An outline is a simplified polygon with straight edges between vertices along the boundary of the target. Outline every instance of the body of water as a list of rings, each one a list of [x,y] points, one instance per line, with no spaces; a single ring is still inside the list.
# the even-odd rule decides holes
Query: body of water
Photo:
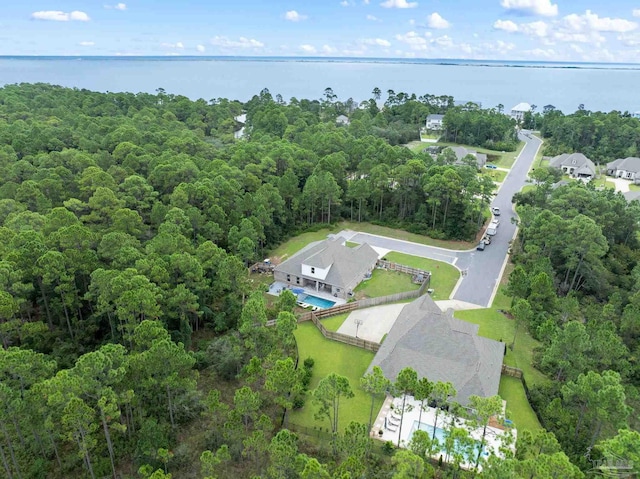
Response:
[[[154,92],[159,88],[194,99],[228,98],[246,101],[265,87],[274,95],[280,93],[284,99],[321,98],[326,87],[331,87],[340,100],[351,98],[358,101],[370,98],[372,90],[377,86],[383,92],[382,99],[386,98],[389,89],[399,92],[454,96],[455,100],[481,102],[484,108],[502,104],[507,111],[517,103],[526,102],[537,105],[540,112],[545,105],[551,104],[567,113],[574,112],[581,103],[589,110],[640,112],[640,97],[636,93],[640,78],[640,65],[478,61],[458,60],[321,59],[315,58],[278,59],[274,58],[200,58],[132,57],[1,57],[0,62],[0,85],[26,82],[30,83],[41,82],[100,91]]]

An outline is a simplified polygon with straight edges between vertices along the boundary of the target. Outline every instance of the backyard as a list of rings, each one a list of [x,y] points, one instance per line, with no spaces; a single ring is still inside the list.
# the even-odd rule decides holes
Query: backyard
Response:
[[[447,263],[396,252],[388,252],[385,256],[389,261],[431,272],[432,274],[429,288],[434,290],[431,296],[434,300],[445,300],[449,298],[460,276],[459,270],[453,266]]]
[[[371,278],[360,283],[355,289],[356,299],[371,298],[379,297],[418,289],[421,285],[413,283],[411,275],[395,271],[391,271],[379,269],[375,269],[372,274]]]
[[[519,142],[517,150],[512,152],[502,152],[474,146],[457,144],[448,142],[427,143],[419,142],[413,142],[407,145],[414,152],[420,152],[425,148],[429,146],[461,146],[469,150],[473,150],[479,153],[487,154],[489,162],[499,167],[510,168],[515,161],[515,159],[523,148],[525,144],[524,142]]]
[[[360,380],[374,357],[374,353],[363,349],[326,339],[310,321],[299,324],[295,332],[300,360],[310,357],[314,359],[313,375],[309,389],[311,391],[315,388],[320,380],[332,372],[347,377],[354,393],[354,398],[340,400],[339,427],[342,431],[352,420],[368,425],[371,399],[369,395],[360,388]],[[329,426],[328,419],[318,420],[314,418],[317,408],[313,403],[310,392],[303,408],[292,412],[289,421],[295,425],[326,430]],[[380,409],[382,402],[382,397],[375,403],[375,414]],[[327,325],[328,320],[324,320],[323,324]]]

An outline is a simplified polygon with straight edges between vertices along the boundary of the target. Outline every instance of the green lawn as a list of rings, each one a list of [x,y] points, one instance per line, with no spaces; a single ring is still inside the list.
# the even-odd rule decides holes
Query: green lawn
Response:
[[[596,178],[592,180],[592,184],[593,183],[595,187],[600,187],[612,189],[615,189],[615,183],[611,181],[608,180],[606,176],[602,175],[600,178]]]
[[[321,320],[322,323],[325,328],[330,331],[336,332],[350,314],[350,312],[349,312],[329,317]]]
[[[630,183],[629,186],[629,190],[632,191],[640,191],[640,185],[635,185],[637,184]]]
[[[372,274],[371,278],[362,282],[355,288],[354,292],[363,294],[368,298],[372,298],[384,296],[418,289],[420,286],[412,282],[412,277],[408,274],[392,271],[383,270],[379,269],[375,269]],[[360,294],[356,296],[360,299]]]
[[[310,391],[316,387],[320,379],[332,372],[342,375],[348,378],[354,393],[354,398],[340,400],[339,426],[342,431],[352,421],[368,424],[370,408],[370,396],[360,388],[359,382],[374,357],[374,353],[352,346],[325,339],[311,322],[300,323],[295,333],[300,360],[311,357],[315,360],[313,375],[310,386]],[[311,428],[316,427],[329,428],[329,424],[326,419],[319,421],[313,417],[317,409],[309,395],[303,408],[292,412],[290,419],[291,423]],[[382,404],[382,397],[375,403],[374,414],[378,412]]]
[[[480,325],[479,335],[497,340],[501,340],[508,345],[513,341],[515,322],[493,308],[476,310],[462,311],[456,312],[456,317],[463,320]],[[502,376],[499,393],[507,402],[507,409],[511,413],[510,417],[518,427],[533,429],[540,428],[539,422],[527,400],[522,383],[518,379]],[[507,348],[507,354],[504,360],[504,364],[522,369],[529,386],[546,383],[550,380],[532,366],[533,349],[539,345],[521,325],[518,332],[514,350]]]
[[[528,402],[522,383],[519,379],[503,375],[501,378],[499,389],[499,394],[503,399],[507,401],[507,418],[512,420],[519,431],[528,430],[533,432],[542,428],[535,413]]]
[[[405,254],[396,252],[389,252],[385,257],[390,261],[408,266],[425,270],[432,273],[430,285],[429,287],[434,290],[432,297],[435,300],[444,300],[449,298],[460,276],[459,270],[453,266],[447,263]]]
[[[485,176],[489,176],[494,182],[499,183],[503,182],[508,173],[508,171],[487,169],[485,169],[487,168],[483,169],[481,174]]]

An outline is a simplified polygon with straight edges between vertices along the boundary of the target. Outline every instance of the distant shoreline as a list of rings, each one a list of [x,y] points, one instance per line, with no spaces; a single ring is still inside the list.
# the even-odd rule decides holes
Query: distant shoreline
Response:
[[[204,61],[237,62],[284,62],[317,63],[364,63],[457,66],[486,67],[519,68],[568,69],[623,70],[640,70],[640,64],[626,63],[555,62],[510,60],[437,59],[431,59],[351,57],[278,57],[234,56],[96,56],[50,56],[0,55],[0,60],[25,60],[64,61]]]

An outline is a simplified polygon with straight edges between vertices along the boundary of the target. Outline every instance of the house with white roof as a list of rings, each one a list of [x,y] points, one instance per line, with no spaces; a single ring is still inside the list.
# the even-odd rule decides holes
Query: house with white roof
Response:
[[[440,114],[429,114],[426,119],[426,124],[425,126],[427,130],[443,130],[443,121],[444,115]]]
[[[524,118],[524,114],[531,111],[531,105],[525,102],[523,102],[518,104],[511,109],[510,116],[517,121],[522,121]]]
[[[311,243],[288,259],[275,267],[274,272],[274,280],[292,287],[308,288],[344,299],[348,298],[358,284],[366,278],[370,276],[377,263],[379,255],[370,245],[364,243],[352,248],[347,246],[343,238],[336,237],[322,241]]]
[[[573,153],[569,154],[564,154],[556,156],[549,161],[549,166],[556,168],[561,169],[563,173],[577,179],[590,180],[594,178],[597,170],[595,164],[582,153]]]
[[[640,184],[640,158],[636,157],[628,157],[626,158],[617,159],[606,165],[607,175],[634,181],[635,184]]]
[[[349,118],[347,116],[343,115],[339,115],[336,119],[336,123],[339,125],[345,125],[345,126],[350,124]]]

